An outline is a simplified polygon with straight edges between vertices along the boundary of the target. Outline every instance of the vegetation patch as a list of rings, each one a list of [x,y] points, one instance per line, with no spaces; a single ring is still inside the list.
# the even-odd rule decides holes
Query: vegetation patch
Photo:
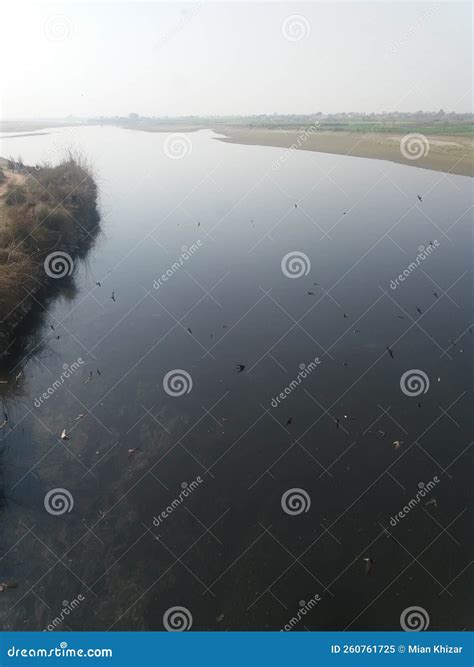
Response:
[[[66,253],[71,259],[89,245],[97,230],[99,219],[97,208],[97,187],[90,168],[80,156],[69,153],[59,165],[54,167],[47,165],[26,168],[20,160],[9,160],[6,168],[2,169],[0,175],[0,357],[5,351],[5,347],[14,330],[30,310],[35,294],[46,288],[54,277],[46,270],[48,258],[52,253]]]

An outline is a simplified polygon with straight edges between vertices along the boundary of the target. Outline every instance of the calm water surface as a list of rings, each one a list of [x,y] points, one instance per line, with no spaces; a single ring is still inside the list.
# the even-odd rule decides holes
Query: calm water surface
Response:
[[[11,386],[0,385],[13,430],[3,428],[1,463],[6,499],[1,511],[0,581],[18,581],[18,588],[0,595],[0,613],[4,629],[43,629],[81,594],[80,603],[57,627],[61,629],[163,629],[163,616],[170,607],[185,606],[196,630],[281,629],[316,594],[321,600],[300,619],[295,629],[399,629],[401,611],[416,604],[427,611],[432,629],[462,629],[471,626],[469,591],[472,410],[472,181],[468,178],[364,159],[221,143],[210,131],[187,134],[186,156],[172,160],[164,150],[170,135],[92,126],[0,141],[0,155],[21,155],[26,164],[58,160],[65,146],[81,148],[92,160],[100,189],[101,233],[85,261],[78,262],[74,278],[32,316],[4,372]],[[430,383],[426,393],[410,397],[401,392],[400,377],[409,369],[424,371]],[[71,511],[54,517],[45,510],[45,493],[64,488],[74,500]],[[187,392],[177,398],[164,391],[164,376],[176,368],[188,373]],[[296,251],[306,254],[301,278],[288,278],[282,270],[282,257]],[[435,249],[395,290],[392,282],[432,241]],[[291,515],[282,508],[282,495],[297,488],[307,510]],[[434,486],[395,526],[389,523],[430,480]],[[74,361],[80,367],[40,404],[38,400]],[[291,384],[317,356],[320,363],[299,382]],[[177,498],[170,514],[157,525],[152,522]],[[173,270],[185,248],[197,248]],[[63,427],[72,433],[68,442],[59,439]],[[367,577],[364,557],[375,561]],[[168,280],[156,289],[160,277],[169,269]]]

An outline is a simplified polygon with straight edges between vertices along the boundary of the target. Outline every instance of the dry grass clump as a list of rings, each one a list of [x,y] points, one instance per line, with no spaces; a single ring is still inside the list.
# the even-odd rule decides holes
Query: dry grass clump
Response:
[[[5,203],[9,206],[15,206],[20,205],[26,203],[27,199],[27,195],[25,187],[21,184],[9,183],[5,195]]]
[[[66,252],[72,256],[91,238],[90,234],[97,228],[98,220],[97,205],[97,188],[89,166],[78,156],[69,153],[61,164],[55,167],[46,165],[35,169],[23,168],[25,175],[22,182],[8,182],[5,194],[0,199],[0,331],[9,325],[9,318],[21,303],[47,283],[48,279],[43,264],[48,254],[55,251]]]
[[[51,208],[44,204],[34,205],[30,203],[25,206],[19,206],[10,211],[4,228],[0,235],[0,247],[13,246],[31,255],[43,255],[58,249],[74,252],[80,239],[77,228],[78,224],[71,213],[63,207]]]
[[[30,189],[33,200],[39,202],[53,206],[59,205],[70,210],[83,226],[88,227],[91,223],[96,224],[96,209],[97,187],[93,177],[91,168],[83,158],[69,151],[66,159],[56,167],[41,167],[34,172],[34,177],[30,183]]]
[[[0,313],[2,318],[15,310],[23,301],[31,291],[35,289],[38,269],[37,263],[33,257],[22,251],[17,250],[13,245],[9,247],[0,249]]]

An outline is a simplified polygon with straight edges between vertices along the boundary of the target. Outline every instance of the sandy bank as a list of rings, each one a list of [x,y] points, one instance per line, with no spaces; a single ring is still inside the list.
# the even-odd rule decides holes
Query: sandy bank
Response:
[[[28,132],[35,133],[40,130],[58,127],[58,128],[78,125],[74,122],[72,122],[49,120],[0,120],[0,133],[12,133],[10,132],[21,133]]]
[[[306,135],[302,131],[292,130],[277,130],[253,128],[236,128],[227,126],[212,129],[227,136],[218,140],[225,142],[252,145],[271,146],[285,148],[298,144],[298,149],[303,150],[384,160],[422,168],[474,177],[474,154],[472,138],[464,136],[427,136],[429,149],[425,156],[426,148],[422,148],[423,154],[417,159],[409,159],[402,154],[401,147],[402,135],[375,133],[366,134],[358,133],[324,131]]]
[[[185,133],[205,129],[224,135],[217,140],[230,143],[288,148],[294,147],[301,150],[384,160],[411,166],[466,176],[474,176],[474,144],[471,136],[465,134],[455,135],[426,135],[428,150],[426,152],[426,144],[422,144],[420,150],[422,155],[416,159],[410,159],[402,153],[401,143],[405,135],[392,133],[374,132],[370,133],[320,130],[310,133],[301,128],[288,130],[263,128],[252,126],[217,124],[188,125],[176,123],[160,122],[126,126],[126,129],[149,132],[180,132]]]
[[[251,126],[217,123],[213,121],[193,124],[176,122],[149,121],[136,124],[116,125],[124,129],[149,132],[186,133],[204,129],[211,130],[225,136],[217,140],[230,143],[288,148],[298,144],[297,149],[302,150],[383,160],[417,167],[466,176],[474,177],[474,146],[473,137],[467,134],[425,135],[428,142],[429,150],[422,149],[422,156],[417,159],[409,159],[402,153],[400,144],[405,134],[377,132],[359,132],[320,130],[310,134],[305,133],[305,129],[274,129]],[[65,122],[15,121],[2,121],[0,125],[0,132],[38,131],[47,128],[68,126]]]

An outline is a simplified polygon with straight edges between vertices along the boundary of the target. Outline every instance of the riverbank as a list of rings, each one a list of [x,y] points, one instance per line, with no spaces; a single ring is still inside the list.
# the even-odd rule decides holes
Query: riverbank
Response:
[[[15,330],[30,311],[36,295],[55,279],[72,275],[74,267],[74,258],[91,240],[98,226],[97,197],[97,187],[89,167],[80,158],[70,155],[56,167],[43,166],[27,167],[20,163],[0,161],[0,358],[4,356],[14,336]]]
[[[0,121],[0,132],[38,132],[44,129],[98,125],[114,125],[124,129],[148,132],[177,133],[191,133],[204,129],[213,131],[221,136],[217,140],[229,143],[278,147],[373,159],[383,160],[426,169],[466,176],[474,177],[474,137],[471,123],[448,123],[435,125],[425,122],[413,123],[383,123],[365,122],[361,123],[317,121],[291,125],[282,123],[273,125],[267,125],[242,119],[240,122],[228,122],[218,119],[163,119],[141,118],[137,120],[113,118],[109,119],[92,119],[79,124],[62,121]],[[3,139],[14,138],[11,134]]]
[[[78,124],[75,122],[67,121],[66,119],[62,120],[51,119],[39,120],[31,119],[33,120],[8,120],[0,119],[0,133],[22,133],[29,132],[34,133],[44,129],[70,127]]]
[[[207,123],[192,125],[188,123],[164,122],[142,122],[138,124],[120,125],[125,129],[149,132],[186,133],[202,129],[211,130],[221,135],[217,140],[228,143],[277,147],[383,160],[431,170],[474,177],[474,144],[472,134],[468,133],[444,134],[424,134],[415,130],[406,134],[398,134],[392,131],[388,132],[339,131],[332,131],[312,126],[288,129],[261,127],[254,125]]]
[[[306,130],[284,130],[262,129],[254,127],[243,128],[223,127],[214,130],[226,136],[218,140],[229,143],[268,146],[287,148],[297,145],[297,150],[303,150],[384,160],[412,166],[465,176],[474,176],[474,151],[472,137],[460,135],[428,135],[423,139],[404,140],[404,135],[375,133],[315,131],[310,133]],[[409,152],[411,144],[413,153]]]

